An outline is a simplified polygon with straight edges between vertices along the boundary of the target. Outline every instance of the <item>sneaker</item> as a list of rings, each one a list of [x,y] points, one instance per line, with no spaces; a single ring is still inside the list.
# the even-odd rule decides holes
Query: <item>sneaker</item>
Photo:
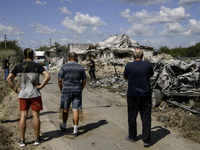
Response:
[[[43,140],[40,136],[39,138],[35,140],[34,144],[35,146],[40,144],[44,141]]]
[[[150,143],[148,143],[144,142],[144,147],[149,147],[150,145]]]
[[[67,130],[67,128],[63,128],[61,123],[60,126],[59,126],[62,131],[66,132]]]
[[[127,140],[134,143],[135,142],[137,141],[133,139],[131,139],[127,134],[126,139]]]
[[[25,140],[20,140],[19,139],[18,144],[20,147],[24,147],[25,145]]]

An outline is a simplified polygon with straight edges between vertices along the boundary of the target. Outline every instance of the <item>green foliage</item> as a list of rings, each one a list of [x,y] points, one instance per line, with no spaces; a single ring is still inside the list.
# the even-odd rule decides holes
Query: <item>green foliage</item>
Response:
[[[191,46],[187,48],[179,47],[177,49],[177,47],[170,49],[166,46],[160,47],[159,52],[168,54],[174,57],[179,57],[177,56],[184,57],[200,57],[200,43],[196,43],[194,46]]]
[[[2,68],[3,64],[2,64],[7,57],[10,56],[10,61],[9,61],[11,64],[11,66],[16,64],[20,62],[22,62],[23,58],[23,53],[22,48],[18,46],[18,41],[12,40],[14,41],[10,40],[12,41],[7,41],[6,44],[6,50],[5,47],[5,42],[3,41],[0,42],[0,65]]]
[[[46,46],[41,46],[43,47],[40,47],[34,51],[46,51],[50,49],[50,48]]]
[[[56,42],[54,43],[55,47],[56,55],[57,57],[62,56],[67,57],[69,52],[69,46],[64,45],[60,45],[60,44]]]

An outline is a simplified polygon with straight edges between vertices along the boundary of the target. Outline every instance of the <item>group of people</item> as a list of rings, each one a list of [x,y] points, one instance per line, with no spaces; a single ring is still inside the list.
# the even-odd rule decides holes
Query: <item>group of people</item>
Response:
[[[49,73],[45,70],[43,66],[37,63],[33,62],[34,53],[32,49],[28,48],[24,50],[24,55],[25,61],[15,66],[14,68],[8,76],[6,80],[10,86],[18,95],[20,106],[21,115],[19,125],[20,135],[20,139],[18,142],[19,146],[21,147],[25,146],[25,138],[26,120],[28,115],[28,111],[31,106],[33,118],[33,123],[35,134],[35,140],[34,145],[39,145],[43,140],[40,136],[40,124],[39,113],[43,108],[40,90],[46,85],[51,78]],[[150,63],[142,60],[143,56],[143,53],[141,49],[136,49],[133,54],[134,60],[133,62],[129,63],[125,66],[124,74],[124,78],[128,80],[127,104],[128,112],[128,123],[129,131],[125,139],[134,143],[137,139],[137,124],[136,119],[139,110],[141,115],[143,130],[142,130],[144,146],[146,147],[150,146],[151,132],[151,99],[150,78],[153,74],[153,70]],[[61,93],[60,108],[63,109],[63,117],[62,122],[60,125],[60,129],[63,131],[67,131],[67,127],[68,113],[71,103],[72,105],[74,128],[73,132],[74,136],[78,136],[79,111],[82,107],[82,92],[85,86],[86,82],[86,75],[84,67],[78,63],[78,58],[76,52],[69,52],[69,62],[63,65],[60,70],[58,74],[58,85],[60,89]],[[92,78],[96,79],[95,73],[95,63],[90,56],[90,74]],[[18,87],[13,81],[16,75],[20,84]],[[40,84],[39,77],[40,73],[44,78]]]

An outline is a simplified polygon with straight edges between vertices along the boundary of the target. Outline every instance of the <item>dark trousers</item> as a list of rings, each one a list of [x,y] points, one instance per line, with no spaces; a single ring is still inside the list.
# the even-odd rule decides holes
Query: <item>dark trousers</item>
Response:
[[[136,121],[138,112],[140,112],[140,114],[142,122],[142,136],[143,142],[145,142],[149,143],[151,138],[151,107],[152,103],[151,101],[151,97],[141,97],[127,96],[127,100],[128,118],[129,136],[132,139],[136,139],[137,133],[137,123]]]
[[[95,72],[95,68],[91,68],[89,71],[89,73],[91,77],[92,78],[96,79]]]

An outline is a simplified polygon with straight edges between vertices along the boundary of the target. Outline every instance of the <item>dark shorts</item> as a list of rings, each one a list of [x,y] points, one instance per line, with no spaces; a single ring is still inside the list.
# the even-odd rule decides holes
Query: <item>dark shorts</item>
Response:
[[[61,94],[61,100],[60,109],[69,109],[69,108],[72,102],[72,109],[82,109],[82,91],[78,91],[80,92],[66,92]]]
[[[32,111],[39,111],[43,109],[43,106],[41,97],[37,97],[35,98],[29,98],[27,99],[19,98],[20,108],[21,111],[26,111],[30,109],[31,106]]]

